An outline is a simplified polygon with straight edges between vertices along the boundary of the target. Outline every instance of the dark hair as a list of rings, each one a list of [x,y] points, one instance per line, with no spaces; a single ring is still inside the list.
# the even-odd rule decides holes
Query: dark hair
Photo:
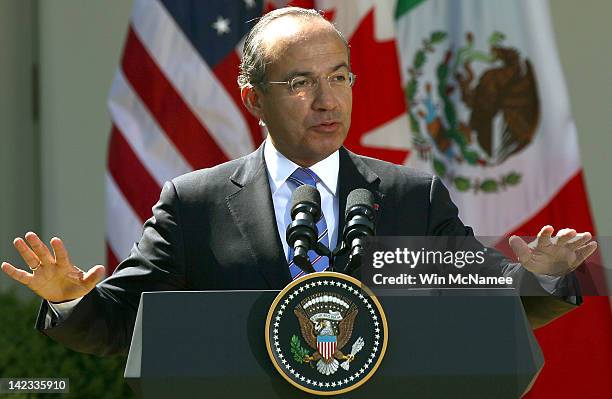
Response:
[[[263,43],[264,38],[263,33],[270,23],[275,20],[285,16],[291,16],[301,18],[317,18],[329,23],[346,46],[350,58],[350,50],[348,42],[342,33],[330,22],[323,17],[321,13],[313,9],[306,9],[298,7],[287,7],[277,9],[266,14],[260,18],[246,36],[243,49],[243,56],[240,64],[240,68],[237,81],[238,85],[241,89],[250,85],[254,86],[261,85],[265,81],[266,67],[268,61],[266,57],[267,55]]]

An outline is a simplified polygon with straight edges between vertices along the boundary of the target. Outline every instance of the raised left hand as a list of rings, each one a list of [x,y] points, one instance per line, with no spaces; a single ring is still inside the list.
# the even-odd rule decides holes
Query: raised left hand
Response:
[[[534,273],[552,276],[563,276],[575,270],[590,256],[597,250],[597,242],[591,241],[592,235],[588,232],[578,233],[573,229],[564,228],[558,231],[555,237],[551,237],[554,231],[552,226],[548,225],[543,227],[534,241],[528,244],[521,238],[517,236],[509,237],[509,244],[521,264],[528,270]]]

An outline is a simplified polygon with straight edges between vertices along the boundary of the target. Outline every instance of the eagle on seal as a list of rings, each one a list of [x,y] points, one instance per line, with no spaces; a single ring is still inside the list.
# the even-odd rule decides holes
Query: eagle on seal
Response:
[[[316,352],[311,356],[305,356],[304,361],[308,363],[315,362],[318,371],[325,375],[330,375],[335,373],[340,365],[339,361],[345,361],[341,366],[348,370],[348,364],[355,358],[354,354],[345,355],[341,350],[345,347],[352,335],[354,322],[358,311],[357,305],[347,303],[347,301],[334,295],[327,294],[325,295],[318,295],[308,298],[295,308],[294,312],[299,321],[301,334],[306,342]]]

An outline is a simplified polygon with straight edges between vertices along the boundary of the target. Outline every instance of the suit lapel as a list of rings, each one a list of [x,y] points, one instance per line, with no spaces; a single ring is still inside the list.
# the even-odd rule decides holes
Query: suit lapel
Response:
[[[345,223],[345,213],[347,197],[352,190],[359,188],[363,188],[367,189],[373,193],[374,197],[376,212],[376,219],[380,219],[378,216],[383,208],[383,204],[384,194],[379,190],[380,178],[372,169],[367,166],[359,156],[342,147],[340,149],[339,188],[339,213],[338,244],[342,239],[342,235]],[[348,256],[339,256],[336,260],[336,264],[342,270],[348,261]]]
[[[243,163],[238,167],[230,179],[236,190],[233,194],[229,195],[226,199],[230,212],[236,225],[243,236],[248,255],[262,274],[272,289],[281,289],[290,282],[291,278],[278,232],[264,157],[263,159],[263,144],[259,149],[245,158]],[[347,195],[353,190],[359,188],[366,188],[374,194],[375,202],[378,208],[377,215],[382,210],[384,194],[379,191],[380,178],[355,154],[342,147],[340,151],[338,192],[339,200],[338,243],[342,241],[342,233],[345,223],[345,213]],[[337,259],[337,265],[343,268],[348,260],[348,256],[342,256]]]
[[[260,271],[272,289],[281,289],[290,282],[291,278],[279,236],[263,154],[263,144],[258,150],[246,157],[244,162],[236,170],[230,179],[237,188],[236,192],[226,198],[229,209],[235,223],[245,240],[245,246],[249,252],[254,264]]]

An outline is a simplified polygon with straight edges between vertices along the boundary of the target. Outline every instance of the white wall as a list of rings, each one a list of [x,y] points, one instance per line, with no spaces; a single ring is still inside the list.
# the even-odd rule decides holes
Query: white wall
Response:
[[[42,186],[42,233],[46,240],[57,234],[65,239],[71,251],[74,262],[84,267],[104,262],[104,176],[106,151],[110,122],[106,107],[106,98],[121,52],[131,8],[131,1],[121,0],[90,1],[76,0],[40,1],[41,116]],[[612,146],[612,87],[610,73],[612,66],[611,29],[608,16],[612,15],[612,2],[607,0],[591,0],[580,2],[573,0],[551,0],[551,6],[561,59],[568,83],[574,115],[577,122],[587,184],[599,234],[612,236],[612,184],[608,154]],[[0,77],[5,70],[0,64]]]
[[[74,263],[87,268],[92,265],[105,262],[104,241],[105,220],[104,179],[107,143],[111,124],[106,105],[107,95],[119,61],[127,29],[132,2],[123,0],[88,1],[78,0],[40,1],[41,121],[42,170],[42,233],[47,240],[56,235],[65,239]]]
[[[609,19],[612,14],[612,0],[588,0],[579,2],[572,0],[551,0],[551,9],[562,66],[567,80],[573,114],[578,128],[580,146],[585,175],[598,234],[612,236],[612,174],[610,169],[612,142],[612,26]]]
[[[609,20],[612,13],[612,0],[587,0],[579,2],[571,0],[550,0],[551,10],[562,65],[568,85],[573,114],[576,121],[585,178],[605,265],[609,267],[612,262],[612,171],[610,167],[612,144],[612,27]],[[612,280],[612,274],[608,273],[608,278]]]
[[[12,245],[12,237],[25,233],[25,229],[39,229],[39,217],[37,173],[38,169],[37,152],[37,133],[33,115],[33,86],[32,71],[35,61],[35,21],[35,8],[31,0],[18,1],[0,1],[0,240],[0,260],[18,261],[19,257]],[[8,284],[8,279],[0,277],[0,289]]]

